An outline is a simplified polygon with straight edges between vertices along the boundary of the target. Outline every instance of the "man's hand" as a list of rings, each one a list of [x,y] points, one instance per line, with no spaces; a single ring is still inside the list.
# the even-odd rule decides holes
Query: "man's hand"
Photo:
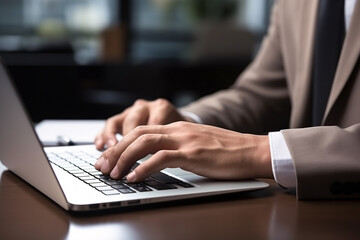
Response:
[[[154,101],[137,100],[132,106],[128,108],[123,112],[108,119],[103,130],[96,136],[95,140],[95,144],[97,149],[102,149],[106,145],[110,147],[114,146],[117,142],[115,135],[118,133],[125,135],[127,134],[136,127],[142,125],[161,125],[166,124],[177,121],[182,121],[186,120],[177,110],[173,105],[166,100],[162,99],[159,99]]]
[[[179,167],[185,170],[190,171],[203,176],[216,179],[242,179],[260,177],[272,178],[271,162],[268,136],[262,136],[243,134],[215,127],[185,122],[177,122],[167,125],[156,125],[140,126],[126,134],[119,143],[105,151],[98,160],[95,165],[96,169],[101,170],[104,174],[108,174],[115,179],[119,179],[127,175],[128,182],[136,182],[144,180],[152,174],[168,167],[172,168]],[[140,165],[128,175],[129,171],[136,161],[148,155],[153,154],[150,158]]]

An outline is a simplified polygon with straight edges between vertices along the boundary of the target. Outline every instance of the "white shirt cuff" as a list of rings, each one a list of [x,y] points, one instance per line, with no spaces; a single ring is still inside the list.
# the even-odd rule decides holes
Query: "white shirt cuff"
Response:
[[[180,111],[180,114],[185,117],[189,118],[195,122],[196,123],[203,124],[203,122],[199,116],[191,112],[184,111]]]
[[[294,163],[287,146],[284,138],[281,132],[270,132],[269,135],[270,146],[272,165],[272,169],[274,177],[277,183],[286,188],[296,188],[296,172],[294,167]]]

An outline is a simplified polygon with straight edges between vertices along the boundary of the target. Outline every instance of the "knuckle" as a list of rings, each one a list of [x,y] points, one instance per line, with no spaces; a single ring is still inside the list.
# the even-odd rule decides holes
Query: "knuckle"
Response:
[[[180,152],[173,151],[167,150],[160,150],[155,154],[156,156],[156,160],[158,167],[163,168],[168,168],[166,167],[172,168],[180,167],[183,161],[179,161],[180,157]]]
[[[142,144],[150,144],[150,141],[151,143],[153,139],[152,135],[146,134],[142,135],[138,138],[139,143]]]
[[[107,119],[105,123],[106,123],[106,125],[112,124],[116,121],[117,117],[117,115],[113,115],[115,116],[111,116],[111,117]]]
[[[175,128],[182,128],[187,129],[189,123],[184,121],[176,121],[178,122],[174,122],[169,125],[173,126]]]
[[[169,161],[171,159],[170,156],[170,152],[167,150],[161,150],[156,153],[158,160],[162,162],[167,161]]]
[[[189,156],[199,156],[203,154],[205,150],[203,148],[195,147],[194,148],[188,149],[187,154]]]
[[[141,106],[145,104],[147,102],[143,99],[137,99],[134,103],[133,105],[136,106]]]
[[[169,105],[169,103],[166,99],[162,98],[159,98],[155,100],[155,102],[156,104],[161,106],[165,106]]]
[[[140,136],[144,134],[146,129],[146,126],[144,125],[138,125],[140,126],[136,126],[133,131],[133,134],[137,135],[135,136]]]
[[[166,112],[167,112],[171,111],[172,107],[172,105],[168,100],[161,98],[160,98],[154,101],[154,103],[155,107],[159,109],[161,109]]]

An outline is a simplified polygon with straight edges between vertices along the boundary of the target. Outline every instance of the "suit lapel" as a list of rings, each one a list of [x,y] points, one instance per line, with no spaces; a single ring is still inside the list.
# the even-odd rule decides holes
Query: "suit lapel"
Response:
[[[360,0],[358,0],[356,4],[354,9],[353,14],[350,25],[345,38],[343,48],[340,57],[332,88],[326,110],[324,115],[323,124],[331,109],[334,105],[337,99],[341,93],[352,72],[359,57],[360,51],[360,29],[359,25],[360,19]]]

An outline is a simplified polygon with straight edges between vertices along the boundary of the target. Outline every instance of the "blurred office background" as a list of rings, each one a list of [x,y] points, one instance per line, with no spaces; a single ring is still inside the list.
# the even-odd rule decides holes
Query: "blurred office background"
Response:
[[[0,0],[0,61],[5,65],[16,84],[33,120],[70,118],[70,119],[93,118],[106,118],[121,111],[137,98],[154,99],[161,97],[169,100],[177,106],[182,106],[202,96],[231,85],[236,78],[252,59],[267,29],[273,0],[76,0]]]

